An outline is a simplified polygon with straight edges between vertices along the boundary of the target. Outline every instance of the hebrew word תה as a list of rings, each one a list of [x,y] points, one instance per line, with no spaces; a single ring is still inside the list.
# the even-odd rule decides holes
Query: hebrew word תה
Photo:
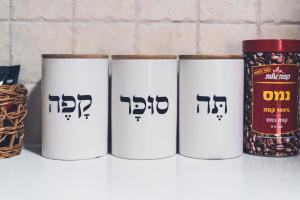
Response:
[[[132,101],[134,104],[134,108],[132,112],[131,104],[131,98],[129,97],[124,96],[120,95],[120,101],[123,102],[128,103],[129,108],[128,111],[129,116],[132,113],[133,115],[137,115],[135,117],[138,123],[139,121],[140,120],[142,113],[143,115],[147,108],[150,110],[152,115],[153,115],[155,111],[155,109],[158,114],[164,114],[168,111],[169,103],[168,98],[164,96],[156,96],[155,99],[149,95],[146,99],[142,97],[138,97],[134,95],[133,94]],[[161,107],[160,104],[162,104],[165,103],[166,105],[165,107]],[[154,108],[154,104],[156,100],[156,105]],[[147,103],[149,103],[148,106],[147,105]]]
[[[49,113],[53,112],[52,111],[51,102],[57,102],[57,110],[56,108],[57,113],[60,113],[60,109],[63,114],[64,112],[65,114],[65,118],[69,121],[72,115],[70,114],[73,113],[76,109],[77,107],[78,111],[78,118],[81,118],[83,114],[84,117],[85,115],[85,119],[89,119],[87,118],[91,115],[87,113],[83,113],[85,112],[91,107],[92,103],[92,96],[90,95],[82,95],[78,94],[76,100],[74,96],[67,96],[63,94],[61,98],[62,101],[60,105],[60,98],[59,96],[51,95],[49,93],[48,100],[50,101],[49,106]],[[62,111],[60,108],[61,105],[62,109]]]
[[[222,119],[223,115],[220,114],[220,115],[218,113],[219,111],[217,104],[217,102],[221,102],[221,105],[220,103],[219,107],[223,107],[222,101],[225,105],[224,110],[225,115],[227,112],[227,98],[224,96],[217,96],[215,95],[213,96],[214,106],[212,110],[210,110],[210,102],[211,98],[208,96],[201,96],[197,94],[196,98],[198,102],[203,102],[207,103],[207,113],[208,115],[211,111],[212,114],[217,114],[217,117],[219,121]],[[199,104],[197,104],[197,113],[201,112],[200,111]]]

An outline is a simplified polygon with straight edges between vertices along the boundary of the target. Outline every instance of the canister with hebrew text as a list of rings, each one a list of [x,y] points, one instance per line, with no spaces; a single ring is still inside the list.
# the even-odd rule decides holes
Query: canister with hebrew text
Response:
[[[238,157],[242,154],[243,122],[243,61],[242,56],[238,55],[180,55],[179,90],[179,151],[182,155],[195,158],[208,159],[222,159]]]
[[[299,142],[299,137],[298,133],[299,125],[299,76],[300,54],[300,40],[272,39],[266,40],[247,40],[243,41],[243,45],[245,68],[245,96],[244,100],[245,104],[244,139],[244,152],[253,155],[276,157],[292,156],[298,154]]]
[[[52,159],[69,160],[87,159],[101,156],[107,154],[108,116],[108,55],[76,55],[64,54],[62,55],[52,54],[43,55],[42,80],[42,156]]]
[[[176,153],[176,136],[177,114],[177,61],[176,56],[148,55],[116,55],[112,57],[112,154],[118,157],[130,159],[153,159],[169,157]]]

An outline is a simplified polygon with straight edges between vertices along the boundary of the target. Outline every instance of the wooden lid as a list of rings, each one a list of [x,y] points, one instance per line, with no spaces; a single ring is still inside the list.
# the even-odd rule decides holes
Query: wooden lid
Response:
[[[180,54],[179,59],[243,59],[243,56],[241,55],[232,55],[228,54],[230,55],[181,55]]]
[[[112,59],[150,59],[148,60],[155,59],[175,59],[178,57],[175,55],[112,55]]]
[[[94,54],[42,54],[42,58],[78,58],[85,59],[102,58],[108,58],[108,55]]]

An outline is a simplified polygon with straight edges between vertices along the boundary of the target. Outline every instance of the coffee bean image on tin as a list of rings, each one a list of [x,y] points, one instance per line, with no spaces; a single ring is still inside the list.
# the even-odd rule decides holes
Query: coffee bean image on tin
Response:
[[[299,135],[298,131],[299,127],[299,77],[300,45],[300,40],[245,40],[243,44],[245,70],[244,99],[244,152],[252,155],[280,157],[298,155],[299,139]]]

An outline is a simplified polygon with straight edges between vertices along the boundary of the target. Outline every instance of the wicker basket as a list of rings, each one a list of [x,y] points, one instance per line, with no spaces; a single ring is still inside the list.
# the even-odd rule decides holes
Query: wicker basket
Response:
[[[1,85],[0,88],[0,158],[7,158],[15,156],[20,154],[23,142],[24,136],[24,120],[26,116],[27,112],[26,105],[27,94],[27,90],[24,85],[18,84],[14,85]]]

